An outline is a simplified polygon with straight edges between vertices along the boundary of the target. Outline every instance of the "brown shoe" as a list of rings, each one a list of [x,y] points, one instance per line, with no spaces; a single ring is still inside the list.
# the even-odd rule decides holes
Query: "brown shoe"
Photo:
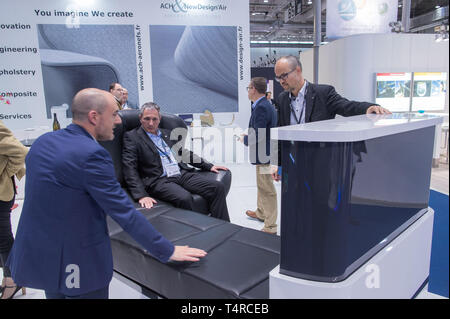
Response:
[[[258,220],[262,222],[264,222],[264,219],[258,218],[256,214],[256,212],[249,210],[247,210],[246,213],[246,215],[250,217]]]
[[[277,235],[277,234],[276,230],[275,232],[272,232],[263,228],[263,229],[260,230],[263,232],[271,234],[276,235]]]

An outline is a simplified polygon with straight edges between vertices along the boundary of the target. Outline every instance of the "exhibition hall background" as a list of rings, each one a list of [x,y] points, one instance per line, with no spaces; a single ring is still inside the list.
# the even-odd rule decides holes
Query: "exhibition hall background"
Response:
[[[39,2],[27,1],[7,1],[0,12],[2,40],[0,51],[0,118],[20,138],[34,138],[51,129],[54,114],[58,114],[58,119],[64,128],[71,121],[70,102],[75,92],[85,87],[107,89],[110,82],[118,81],[129,90],[129,102],[136,107],[148,101],[155,101],[167,112],[186,115],[198,120],[206,110],[213,114],[216,126],[246,129],[251,110],[246,90],[251,75],[264,75],[270,79],[269,88],[277,95],[282,88],[273,81],[273,64],[265,63],[287,54],[299,55],[303,64],[305,78],[313,82],[313,50],[302,48],[259,47],[250,49],[249,7],[240,1],[194,1],[195,5],[177,7],[177,1],[152,1],[136,0],[125,3],[117,1],[66,1],[47,0]],[[449,42],[435,42],[433,34],[362,34],[345,37],[322,45],[319,52],[319,82],[333,85],[340,94],[350,99],[376,102],[376,73],[407,72],[449,72]],[[448,91],[446,89],[444,113],[448,113]],[[445,84],[448,89],[448,76]]]
[[[303,65],[303,73],[306,80],[313,81],[314,53],[312,48],[288,46],[251,47],[249,2],[239,0],[162,0],[158,1],[138,0],[68,0],[16,1],[3,1],[0,16],[0,118],[19,140],[31,140],[52,129],[53,117],[56,113],[63,128],[71,122],[70,103],[74,94],[84,87],[96,87],[107,90],[110,82],[119,82],[129,90],[129,103],[137,107],[148,101],[153,101],[161,105],[163,111],[191,117],[197,125],[206,112],[211,112],[214,119],[213,127],[221,129],[245,130],[248,126],[251,110],[246,88],[252,76],[266,76],[269,81],[269,87],[275,99],[282,89],[274,79],[273,65],[276,58],[289,54],[299,56]],[[449,42],[435,42],[435,34],[390,33],[390,28],[377,34],[356,34],[330,40],[319,47],[319,83],[333,85],[339,94],[353,100],[376,102],[377,88],[376,73],[445,73],[445,98],[442,109],[433,112],[445,115],[448,129],[449,95]],[[252,205],[255,197],[254,172],[246,166],[232,165],[241,161],[240,154],[248,150],[231,136],[225,136],[225,143],[231,144],[234,152],[222,154],[225,164],[240,173],[233,175],[233,185],[228,199],[235,204],[231,210],[239,214]],[[207,150],[214,143],[193,145],[195,152],[210,160]],[[254,227],[245,216],[233,217],[233,223]],[[23,200],[24,184],[24,178],[19,184],[18,200]],[[441,201],[447,201],[447,221],[438,222],[446,227],[448,246],[448,196]],[[435,145],[435,155],[440,159],[441,147]],[[434,258],[442,264],[441,253]],[[444,266],[444,272],[448,278],[448,266]],[[386,160],[390,160],[390,153],[385,153]],[[448,190],[448,165],[446,179]],[[215,163],[222,162],[215,157]],[[189,133],[196,135],[195,129]]]

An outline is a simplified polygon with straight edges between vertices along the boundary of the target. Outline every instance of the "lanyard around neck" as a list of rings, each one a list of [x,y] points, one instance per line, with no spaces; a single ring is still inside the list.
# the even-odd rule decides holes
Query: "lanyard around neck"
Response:
[[[169,147],[169,152],[166,151],[166,147],[168,147],[168,146],[162,138],[160,135],[159,137],[161,141],[161,144],[164,149],[163,151],[155,142],[154,144],[157,149],[161,155],[165,156],[169,161],[170,162],[172,162],[172,160],[170,156],[170,149]]]
[[[292,105],[293,100],[291,98],[290,105],[291,113],[294,117],[297,124],[300,124],[301,120],[303,116],[304,111],[306,107],[306,96],[308,87],[305,87],[305,91],[303,101],[303,103],[301,111],[299,118],[297,118],[296,113]],[[305,84],[306,86],[306,81]]]

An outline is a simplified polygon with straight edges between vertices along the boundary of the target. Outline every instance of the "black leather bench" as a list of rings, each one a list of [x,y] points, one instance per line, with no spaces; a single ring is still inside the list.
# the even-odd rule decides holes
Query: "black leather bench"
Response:
[[[170,262],[166,264],[161,263],[152,257],[111,219],[108,219],[114,262],[114,271],[164,298],[235,298],[262,299],[269,298],[269,272],[279,264],[280,237],[236,225],[195,212],[177,208],[159,200],[157,205],[150,209],[139,208],[139,203],[134,203],[142,213],[162,234],[176,245],[186,245],[203,249],[208,252],[207,256],[197,263],[183,262]],[[124,122],[116,128],[114,141],[102,144],[111,153],[115,166],[118,180],[123,183],[121,172],[121,157],[122,137],[124,132],[139,125],[137,112],[127,110],[119,112]],[[164,114],[161,126],[167,128],[182,119],[173,115]],[[213,177],[219,178],[225,183],[229,182],[227,192],[231,183],[231,173]],[[196,198],[199,207],[205,204],[203,198]]]

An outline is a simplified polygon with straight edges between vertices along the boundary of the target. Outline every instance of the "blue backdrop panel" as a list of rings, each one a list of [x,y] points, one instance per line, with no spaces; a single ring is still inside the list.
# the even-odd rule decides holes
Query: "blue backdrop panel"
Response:
[[[50,107],[66,103],[70,105],[71,100],[75,93],[81,89],[88,87],[95,87],[101,89],[108,90],[110,82],[120,82],[129,92],[129,105],[139,105],[138,94],[135,45],[134,40],[134,25],[81,25],[77,28],[68,28],[64,25],[50,24],[40,24],[38,28],[39,48],[40,46],[45,96],[47,108],[47,115],[50,119]]]
[[[449,298],[449,196],[431,190],[430,195],[429,205],[435,212],[433,230],[430,271],[428,292],[440,295]]]
[[[206,110],[213,112],[238,112],[237,32],[236,27],[225,26],[167,26],[151,25],[150,32],[153,96],[154,102],[160,105],[164,112],[175,113],[202,113]]]

